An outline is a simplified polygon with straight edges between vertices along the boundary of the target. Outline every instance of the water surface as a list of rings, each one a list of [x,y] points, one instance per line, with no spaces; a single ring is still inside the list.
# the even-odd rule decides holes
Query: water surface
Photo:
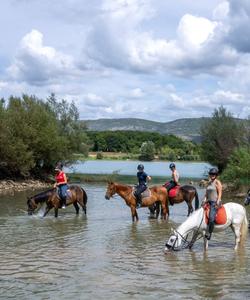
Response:
[[[138,210],[140,220],[136,225],[131,222],[130,210],[118,196],[108,201],[104,199],[105,189],[105,184],[88,184],[83,186],[87,192],[89,198],[87,218],[81,213],[76,217],[73,206],[69,207],[65,210],[59,210],[59,218],[55,219],[52,212],[44,219],[40,217],[40,213],[30,217],[25,213],[26,207],[26,196],[35,193],[30,191],[1,196],[0,227],[1,236],[0,251],[0,299],[135,299],[247,299],[250,295],[250,243],[248,238],[244,247],[234,252],[234,237],[229,228],[226,232],[214,234],[209,246],[208,252],[204,255],[202,242],[198,240],[192,251],[188,250],[164,254],[164,244],[170,233],[171,227],[175,227],[186,219],[187,208],[185,204],[180,204],[170,208],[171,215],[169,222],[148,219],[148,210],[144,208]],[[204,191],[199,189],[199,196],[203,196]]]

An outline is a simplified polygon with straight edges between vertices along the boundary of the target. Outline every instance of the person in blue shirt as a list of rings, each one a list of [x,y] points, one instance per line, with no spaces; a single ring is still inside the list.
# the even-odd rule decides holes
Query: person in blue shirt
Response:
[[[143,191],[145,191],[147,188],[147,181],[150,181],[151,179],[151,178],[148,174],[144,172],[144,166],[141,164],[139,164],[137,168],[138,172],[137,171],[138,184],[134,193],[135,196],[137,201],[137,207],[140,207],[142,203],[141,195]]]

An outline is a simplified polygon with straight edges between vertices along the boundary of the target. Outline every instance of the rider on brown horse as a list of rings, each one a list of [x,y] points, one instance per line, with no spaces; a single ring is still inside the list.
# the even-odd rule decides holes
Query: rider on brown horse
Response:
[[[139,164],[137,168],[138,172],[137,171],[138,184],[134,193],[135,196],[137,201],[137,207],[139,207],[141,206],[142,198],[141,194],[147,189],[147,181],[151,180],[151,178],[148,174],[144,172],[144,166],[141,164]]]
[[[169,167],[172,172],[171,179],[170,181],[165,184],[166,187],[168,191],[178,185],[179,179],[179,174],[176,169],[176,167],[174,163],[170,163]]]
[[[55,168],[56,174],[55,178],[56,182],[54,185],[55,188],[58,187],[58,193],[60,198],[62,202],[62,208],[66,208],[67,191],[68,187],[66,174],[64,173],[62,169],[63,167],[62,163],[58,163]]]

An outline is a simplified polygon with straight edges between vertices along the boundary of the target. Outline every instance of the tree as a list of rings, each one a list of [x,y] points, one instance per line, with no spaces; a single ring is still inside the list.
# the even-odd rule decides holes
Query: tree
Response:
[[[234,181],[236,185],[236,186],[242,183],[248,184],[249,186],[250,178],[250,147],[244,146],[245,147],[240,147],[235,150],[231,155],[227,166],[223,173],[223,179],[227,180],[228,181]],[[246,181],[244,182],[241,181]]]
[[[150,161],[154,159],[155,151],[155,146],[153,142],[151,141],[145,141],[147,142],[143,142],[140,149],[140,159],[146,161]]]
[[[222,106],[217,109],[216,108],[214,112],[211,119],[207,121],[201,129],[202,142],[201,147],[201,154],[203,159],[214,165],[217,165],[220,172],[225,168],[228,162],[229,158],[232,153],[244,140],[244,135],[245,131],[242,125],[234,119],[231,113],[226,111],[226,109]]]

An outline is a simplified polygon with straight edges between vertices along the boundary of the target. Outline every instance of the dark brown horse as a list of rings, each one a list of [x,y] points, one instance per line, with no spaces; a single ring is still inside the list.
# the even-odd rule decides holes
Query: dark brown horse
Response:
[[[193,208],[192,203],[193,199],[195,199],[195,209],[196,211],[199,207],[199,199],[197,191],[195,187],[191,185],[183,185],[178,188],[175,196],[174,197],[170,197],[171,196],[171,192],[170,190],[169,196],[169,201],[170,205],[172,205],[180,203],[184,201],[187,203],[188,207],[188,216],[193,212]]]
[[[107,188],[106,192],[105,197],[108,201],[114,194],[117,194],[125,200],[126,204],[130,207],[131,211],[132,221],[137,221],[139,220],[136,208],[136,199],[133,193],[133,187],[131,186],[113,182],[109,182]],[[147,197],[143,197],[142,200],[142,207],[148,207],[155,203],[160,203],[160,204],[162,208],[162,215],[164,219],[166,219],[166,215],[169,214],[168,203],[167,191],[166,190],[163,186],[154,186],[150,188],[149,189],[150,192]],[[158,218],[159,210],[158,213],[156,217]]]
[[[28,210],[28,215],[32,215],[39,205],[40,203],[41,205],[45,202],[46,202],[46,206],[45,211],[43,217],[45,217],[49,211],[53,208],[54,208],[54,213],[56,218],[58,215],[58,209],[62,207],[62,204],[60,199],[56,188],[54,188],[29,197],[28,198],[27,202]],[[73,204],[75,208],[76,212],[76,214],[79,214],[79,208],[78,203],[81,207],[86,215],[87,210],[86,208],[87,200],[87,195],[84,189],[77,185],[70,185],[66,203],[67,206]]]

